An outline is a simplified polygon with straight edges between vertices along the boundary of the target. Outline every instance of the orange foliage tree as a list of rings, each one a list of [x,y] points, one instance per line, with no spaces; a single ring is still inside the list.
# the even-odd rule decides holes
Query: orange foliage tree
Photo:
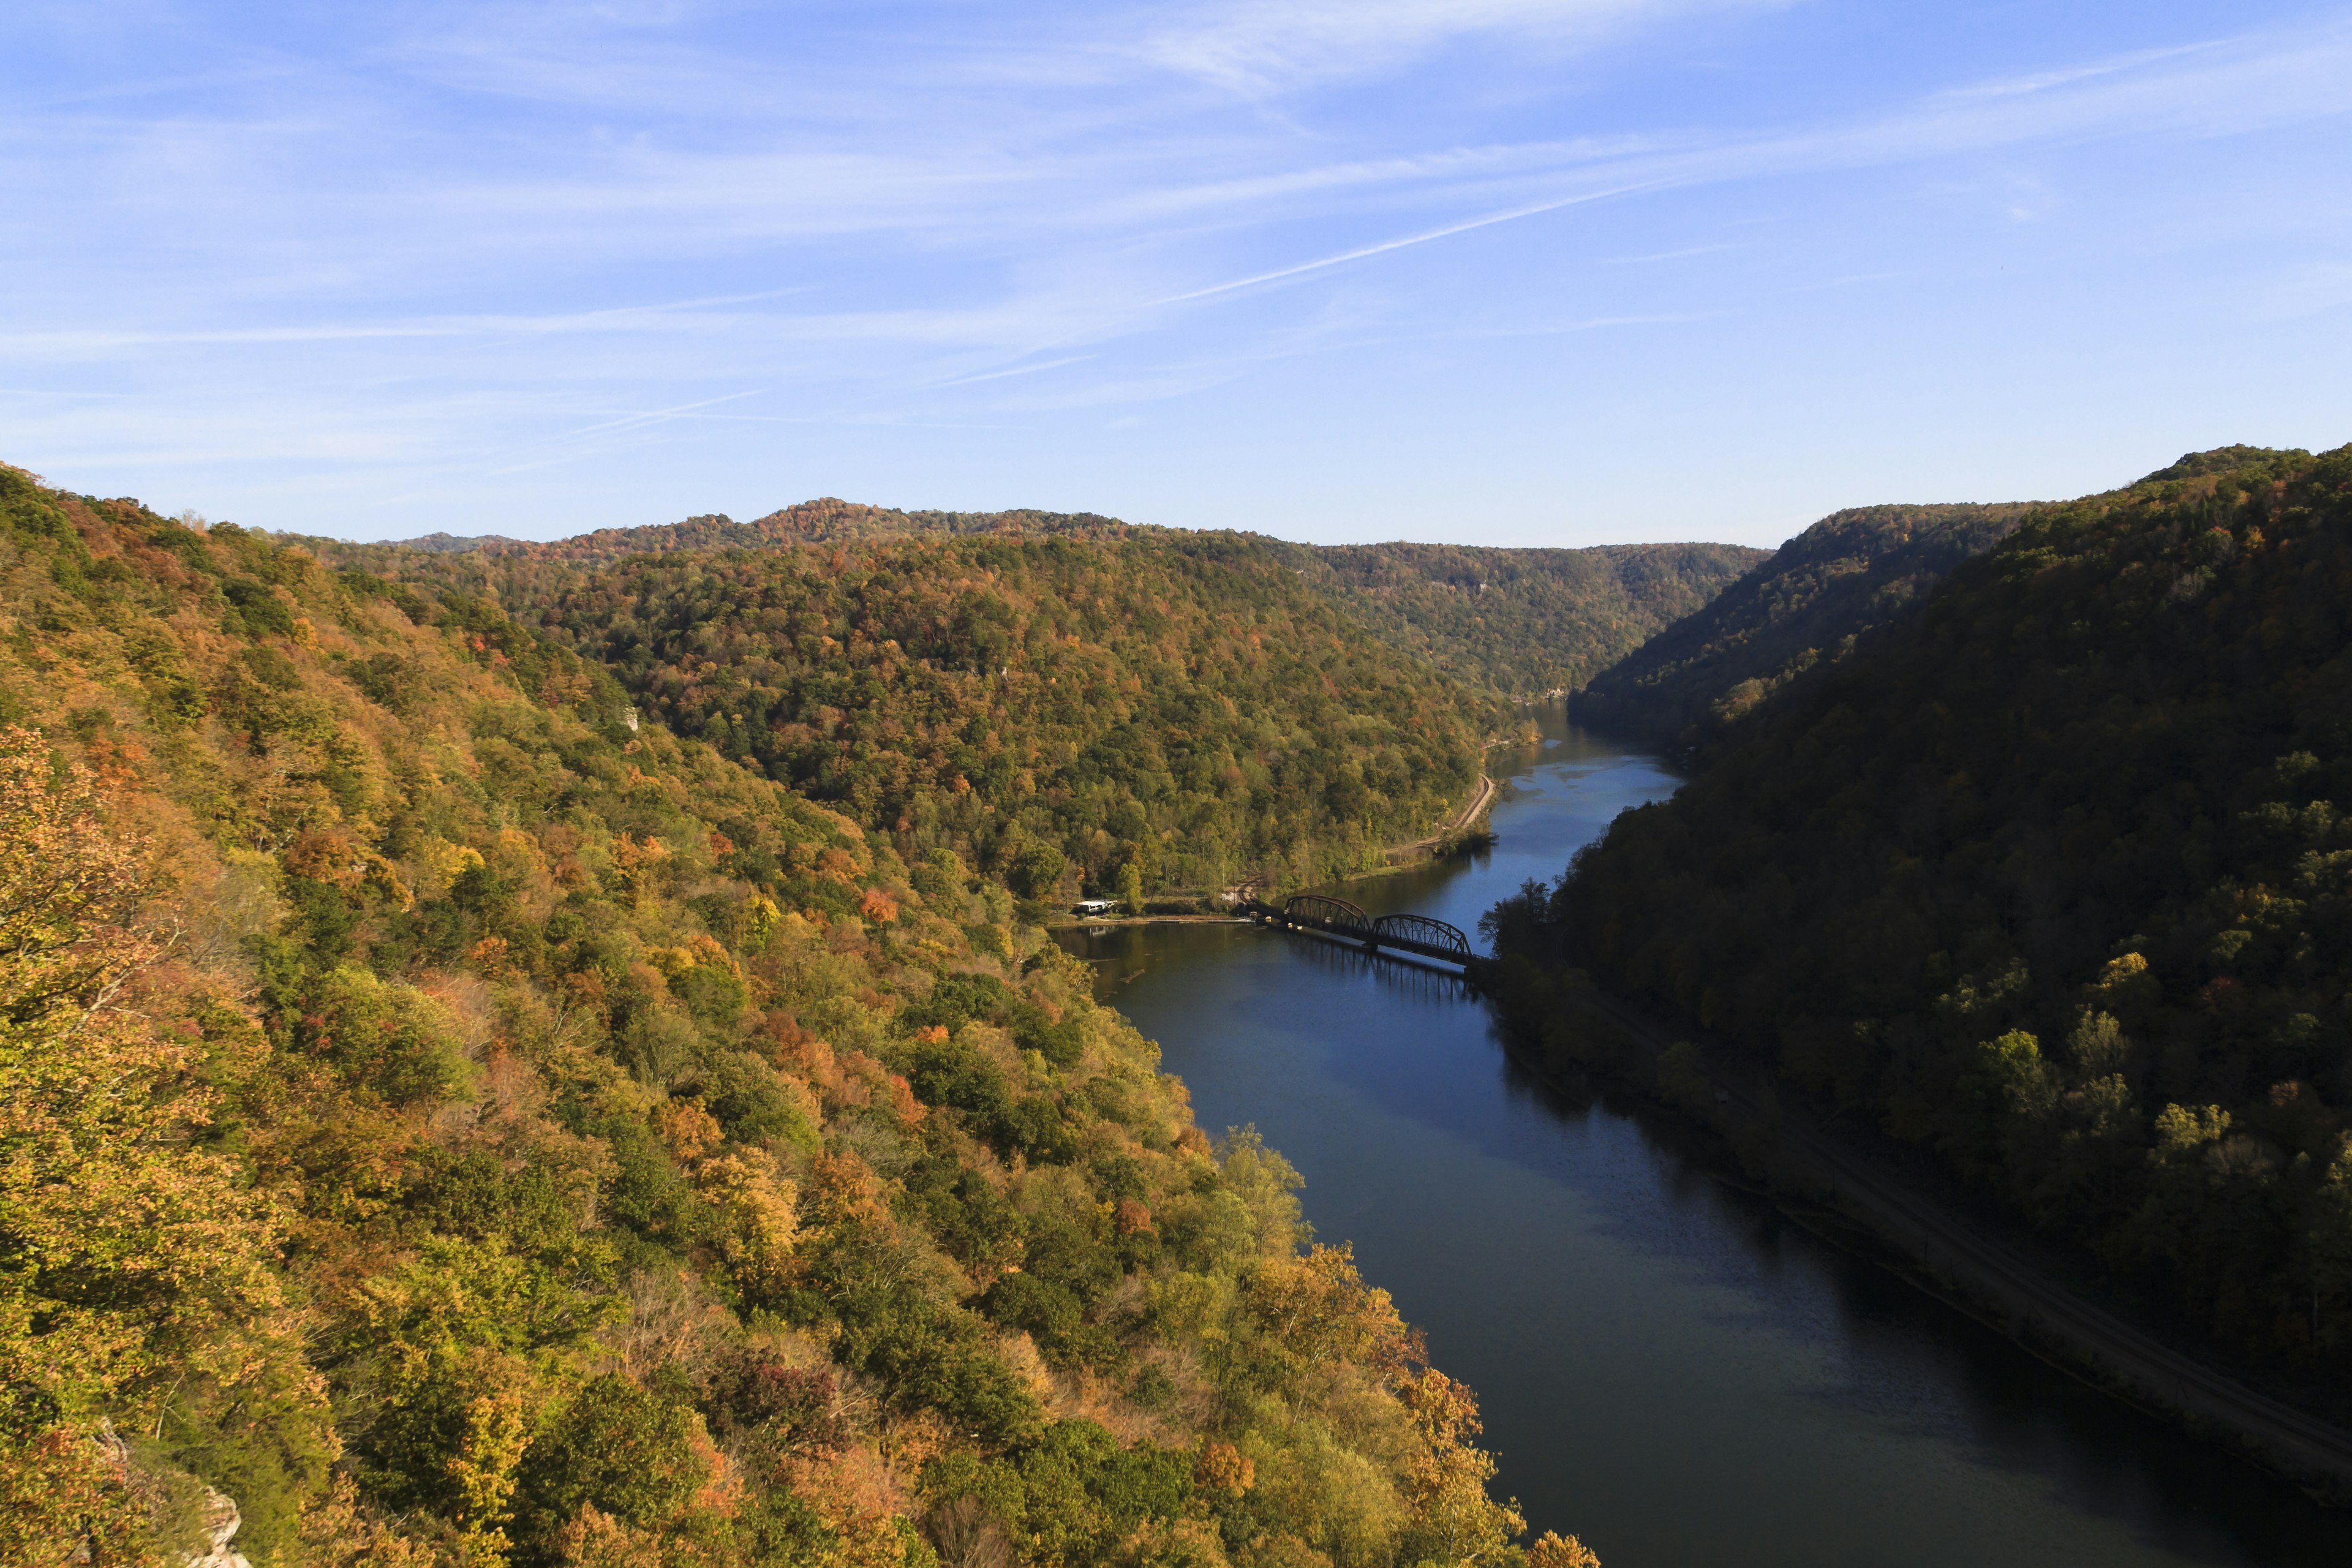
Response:
[[[96,779],[79,764],[58,771],[37,734],[0,730],[0,1417],[8,1438],[0,1458],[0,1531],[56,1553],[128,1552],[142,1531],[112,1426],[144,1432],[161,1425],[167,1401],[286,1373],[307,1384],[290,1343],[289,1312],[270,1264],[281,1223],[267,1198],[247,1190],[233,1159],[186,1146],[209,1120],[211,1099],[199,1076],[200,1042],[167,1036],[122,1004],[125,987],[161,951],[136,916],[146,889],[144,841],[110,827]]]

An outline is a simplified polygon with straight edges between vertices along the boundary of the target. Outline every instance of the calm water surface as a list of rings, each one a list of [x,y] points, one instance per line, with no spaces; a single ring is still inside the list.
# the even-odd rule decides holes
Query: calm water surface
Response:
[[[1429,1336],[1433,1360],[1479,1391],[1504,1491],[1520,1498],[1532,1527],[1580,1532],[1610,1568],[1829,1568],[2352,1563],[2352,1518],[2322,1510],[2288,1486],[2082,1388],[1958,1313],[1819,1240],[1722,1179],[1710,1155],[1667,1120],[1601,1095],[1549,1089],[1508,1062],[1482,1008],[1452,982],[1255,927],[1161,925],[1066,936],[1099,967],[1102,992],[1160,1045],[1208,1128],[1253,1123],[1305,1173],[1305,1208],[1321,1240],[1352,1242],[1362,1268]],[[1474,930],[1478,914],[1527,877],[1550,878],[1622,808],[1667,795],[1676,784],[1656,761],[1570,730],[1556,719],[1493,816],[1500,842],[1482,859],[1358,884],[1349,894],[1377,912],[1412,909]]]

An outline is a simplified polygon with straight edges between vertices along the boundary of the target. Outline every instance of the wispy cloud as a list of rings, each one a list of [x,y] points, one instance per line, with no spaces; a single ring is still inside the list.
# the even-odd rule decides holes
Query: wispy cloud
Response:
[[[495,474],[598,442],[702,443],[725,427],[944,426],[1179,397],[1318,354],[1727,319],[1739,304],[1673,290],[1738,268],[1637,266],[1770,249],[1717,217],[1640,220],[1714,200],[1796,211],[1792,192],[1908,170],[1959,170],[2114,143],[2185,145],[2299,127],[2339,127],[2352,106],[2352,25],[2342,16],[2162,47],[2097,49],[1963,79],[1925,72],[1903,93],[1691,95],[1636,110],[1546,100],[1545,69],[1570,54],[1685,47],[1696,20],[1770,16],[1775,0],[1378,0],[1258,5],[1205,1],[1033,15],[953,8],[900,37],[850,11],[498,5],[412,11],[391,31],[350,16],[325,42],[257,44],[163,69],[0,98],[0,176],[23,218],[0,238],[0,355],[13,367],[0,443],[55,469],[55,453],[162,468],[206,460]],[[1521,254],[1517,297],[1447,270],[1507,250]],[[2332,299],[2340,274],[2316,262],[2270,298]],[[2061,210],[2069,193],[2023,175],[1985,184],[2037,192],[2034,213]],[[1808,279],[1882,274],[1883,267],[1826,256]],[[1475,100],[1503,79],[1517,97],[1499,110]],[[1475,83],[1447,76],[1447,60],[1475,56]]]
[[[1042,374],[1090,361],[1096,357],[1092,353],[1068,356],[1003,369],[948,378],[932,384],[940,388],[974,384]]]
[[[1578,184],[1555,195],[1187,291],[1165,302],[1191,301],[1336,268],[1488,226],[1538,216],[1584,203],[1668,188],[1873,167],[2051,140],[2146,134],[2221,136],[2302,120],[2352,117],[2352,28],[2338,27],[2318,37],[2275,37],[2158,52],[2000,85],[1998,90],[1946,92],[1897,113],[1846,123],[1692,142],[1681,148],[1570,157],[1549,168],[1520,168],[1516,177],[1524,184],[1567,178]],[[1677,250],[1678,257],[1718,247]]]
[[[1354,76],[1385,73],[1448,43],[1475,37],[1588,44],[1638,27],[1654,26],[1701,11],[1761,7],[1763,0],[1237,0],[1187,6],[1147,35],[1138,50],[1146,59],[1236,90],[1259,94]]]
[[[1682,247],[1671,250],[1621,257],[1608,257],[1597,258],[1597,265],[1625,267],[1645,265],[1720,254],[1735,249],[1734,245],[1721,242]]]
[[[1637,184],[1572,194],[1495,213],[1489,213],[1242,278],[1213,284],[1160,301],[1165,304],[1188,303],[1271,283],[1286,281],[1483,228],[1561,210],[1566,207],[1636,192],[1645,187]]]
[[[560,433],[554,439],[569,439],[662,423],[686,416],[726,404],[764,395],[767,389],[761,388],[737,392],[661,409],[626,414]]]
[[[88,359],[134,352],[179,348],[251,347],[401,341],[520,338],[628,333],[724,332],[738,325],[741,317],[718,309],[782,299],[802,290],[772,289],[742,294],[541,315],[478,315],[365,322],[345,321],[293,325],[201,328],[107,328],[0,333],[0,351],[34,358]]]

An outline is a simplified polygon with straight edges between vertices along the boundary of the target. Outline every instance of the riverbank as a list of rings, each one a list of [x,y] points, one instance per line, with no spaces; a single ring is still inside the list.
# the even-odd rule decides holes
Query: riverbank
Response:
[[[1189,913],[1149,913],[1136,916],[1100,916],[1051,920],[1045,922],[1045,930],[1088,930],[1160,925],[1210,925],[1250,923],[1246,917],[1234,914]]]
[[[1551,1078],[1567,1066],[1602,1072],[1708,1128],[1789,1217],[1840,1245],[1872,1258],[2076,1378],[2252,1458],[2334,1508],[2352,1507],[2352,1433],[2260,1392],[2089,1301],[2032,1262],[2007,1239],[1856,1149],[1814,1120],[1768,1078],[1588,982],[1559,995],[1538,1038],[1517,1042],[1538,1074]],[[1597,1026],[1623,1037],[1576,1041],[1576,1031]]]
[[[1768,1568],[2309,1568],[2352,1562],[2352,1514],[2325,1509],[2288,1481],[2069,1374],[1903,1275],[1912,1265],[1790,1182],[1778,1206],[1700,1121],[1614,1089],[1602,1071],[1538,1074],[1528,1055],[1499,1049],[1489,1011],[1433,973],[1256,928],[1170,923],[1062,932],[1059,941],[1093,968],[1097,994],[1162,1047],[1162,1070],[1182,1079],[1203,1127],[1253,1127],[1305,1177],[1299,1198],[1319,1240],[1348,1243],[1453,1375],[1478,1392],[1486,1436],[1502,1458],[1496,1490],[1517,1497],[1534,1529],[1574,1527],[1612,1568],[1717,1563]],[[1543,713],[1547,747],[1496,756],[1495,846],[1336,889],[1374,916],[1416,914],[1465,927],[1529,879],[1549,879],[1626,809],[1667,796],[1679,781],[1654,759],[1584,734]]]
[[[1443,823],[1436,832],[1407,845],[1391,847],[1385,853],[1392,865],[1409,863],[1412,859],[1434,854],[1442,845],[1467,830],[1490,808],[1499,790],[1492,775],[1482,773],[1471,797],[1460,810]]]
[[[1500,795],[1499,785],[1491,774],[1482,772],[1465,804],[1447,817],[1435,831],[1418,839],[1388,847],[1380,851],[1382,862],[1339,879],[1341,885],[1422,866],[1443,852],[1443,847],[1472,828],[1492,806]],[[1226,904],[1237,904],[1260,894],[1263,884],[1254,878],[1224,887],[1220,896]],[[1510,742],[1497,741],[1488,743],[1488,752]]]
[[[1464,844],[1465,836],[1477,832],[1475,826],[1489,812],[1501,793],[1498,784],[1490,774],[1482,773],[1466,804],[1450,816],[1434,832],[1412,842],[1391,846],[1382,851],[1382,865],[1363,869],[1341,879],[1343,885],[1416,868],[1451,852],[1450,846]],[[1481,833],[1468,847],[1474,847],[1492,842],[1492,835]],[[1496,742],[1489,746],[1490,751],[1507,742]]]

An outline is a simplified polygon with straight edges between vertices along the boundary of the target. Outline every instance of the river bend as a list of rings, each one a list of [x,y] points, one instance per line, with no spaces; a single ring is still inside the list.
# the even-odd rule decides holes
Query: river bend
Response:
[[[1253,1123],[1305,1173],[1304,1203],[1320,1240],[1351,1242],[1363,1269],[1428,1334],[1433,1360],[1480,1393],[1502,1490],[1520,1499],[1532,1528],[1578,1531],[1611,1568],[2030,1568],[2352,1564],[2352,1517],[2323,1510],[2288,1485],[2075,1384],[1961,1314],[1797,1226],[1738,1184],[1668,1118],[1591,1089],[1540,1084],[1507,1058],[1484,1008],[1452,981],[1296,936],[1240,925],[1159,925],[1064,932],[1065,944],[1097,963],[1100,994],[1159,1042],[1207,1128]],[[1654,759],[1579,732],[1545,713],[1546,746],[1521,763],[1493,814],[1499,842],[1488,855],[1354,885],[1347,894],[1377,913],[1411,910],[1473,930],[1482,910],[1528,877],[1549,879],[1622,808],[1669,795],[1676,782]]]

